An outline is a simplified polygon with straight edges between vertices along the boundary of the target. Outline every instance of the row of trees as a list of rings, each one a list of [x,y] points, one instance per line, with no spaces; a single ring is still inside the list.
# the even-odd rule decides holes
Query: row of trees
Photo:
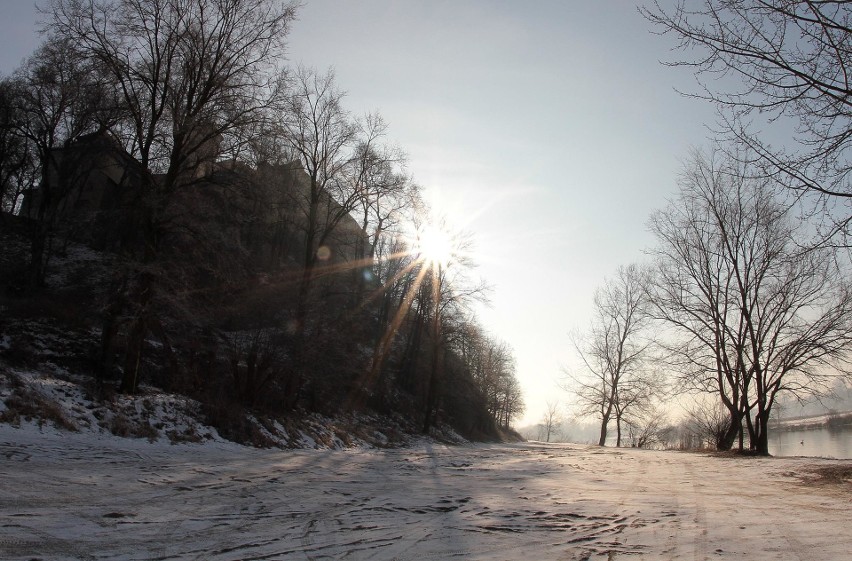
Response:
[[[852,303],[848,278],[849,196],[849,142],[852,137],[852,106],[847,69],[852,65],[852,8],[845,2],[708,0],[662,8],[657,2],[641,11],[663,35],[673,35],[686,58],[670,63],[694,68],[702,89],[687,94],[716,104],[719,117],[719,148],[710,153],[694,153],[681,178],[678,197],[651,217],[650,226],[658,241],[647,269],[624,268],[597,293],[595,304],[597,316],[587,338],[576,345],[588,374],[572,373],[584,411],[601,417],[601,444],[605,443],[608,421],[614,417],[619,435],[623,409],[643,415],[656,401],[680,391],[713,395],[721,410],[710,404],[692,416],[721,450],[748,439],[751,449],[768,454],[768,424],[773,406],[784,393],[797,397],[827,394],[838,377],[849,376],[849,352],[852,348]],[[755,131],[773,128],[790,122],[796,133],[779,147]],[[667,372],[667,388],[660,384],[659,370]]]
[[[621,446],[670,450],[694,450],[715,447],[717,422],[720,418],[727,423],[727,411],[720,405],[714,409],[702,401],[675,422],[666,411],[659,410],[656,416],[638,420],[632,419],[624,421]],[[526,438],[549,442],[568,442],[593,444],[598,442],[600,427],[599,423],[581,414],[571,415],[556,402],[549,402],[539,422],[523,430],[522,435]]]
[[[584,413],[595,413],[601,420],[601,445],[605,444],[609,420],[614,418],[620,446],[622,419],[654,419],[655,400],[677,393],[714,394],[727,411],[727,423],[720,428],[716,445],[728,450],[738,439],[741,448],[747,435],[750,448],[768,454],[768,425],[772,407],[784,392],[800,397],[827,394],[838,375],[847,375],[852,344],[852,295],[845,268],[833,248],[805,246],[807,225],[780,201],[769,178],[753,175],[741,160],[718,152],[709,154],[696,153],[680,181],[681,191],[668,207],[653,214],[649,224],[659,243],[648,251],[653,261],[646,267],[624,267],[598,291],[595,300],[596,317],[586,338],[575,345],[588,374],[574,376]],[[668,373],[665,385],[659,372]]]
[[[0,200],[6,213],[19,209],[25,192],[39,192],[38,208],[28,210],[33,226],[28,283],[33,292],[44,287],[52,239],[62,231],[61,202],[80,186],[68,148],[96,133],[119,145],[129,157],[125,172],[134,175],[134,192],[120,219],[132,233],[131,241],[118,244],[123,257],[102,308],[100,378],[120,373],[122,390],[133,393],[149,369],[167,370],[171,382],[195,375],[194,385],[220,386],[246,405],[274,402],[279,409],[356,406],[401,407],[400,389],[411,396],[427,433],[455,389],[449,382],[468,383],[467,402],[488,412],[490,419],[472,419],[470,428],[489,435],[496,424],[507,427],[523,408],[509,349],[500,346],[503,361],[485,365],[484,349],[497,345],[477,327],[468,306],[485,295],[485,286],[470,279],[471,266],[460,246],[446,262],[436,263],[416,244],[431,219],[406,168],[404,154],[387,141],[387,125],[378,114],[352,117],[332,73],[283,66],[286,34],[295,17],[297,4],[275,0],[52,0],[46,11],[47,42],[13,75],[0,81]],[[331,248],[344,235],[359,259],[330,258]],[[231,170],[227,181],[211,175],[211,164]],[[221,372],[198,382],[200,368]],[[294,188],[294,172],[304,177],[304,189]],[[261,255],[259,239],[272,246]],[[256,283],[259,274],[274,282]]]

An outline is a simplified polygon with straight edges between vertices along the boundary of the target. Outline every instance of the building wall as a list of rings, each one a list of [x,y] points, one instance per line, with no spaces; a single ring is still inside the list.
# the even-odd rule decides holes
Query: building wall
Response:
[[[239,162],[230,161],[195,167],[206,175],[191,180],[170,199],[167,218],[176,226],[174,235],[179,238],[190,230],[207,231],[209,235],[227,238],[255,257],[263,269],[303,265],[310,189],[309,178],[297,164],[263,165],[253,169]],[[56,196],[47,212],[56,225],[74,232],[74,236],[102,247],[114,247],[127,237],[116,233],[122,227],[133,222],[130,217],[139,206],[142,184],[139,176],[146,171],[116,143],[104,134],[86,136],[69,148],[56,150],[53,165],[47,171],[47,181]],[[328,236],[322,248],[314,247],[320,257],[318,267],[346,271],[364,267],[362,250],[367,246],[365,234],[354,218],[346,214]],[[20,214],[37,219],[43,193],[36,188],[25,197]],[[326,229],[324,214],[339,212],[340,206],[325,193],[320,202],[320,230]],[[194,241],[190,237],[175,240],[175,245],[186,247]]]

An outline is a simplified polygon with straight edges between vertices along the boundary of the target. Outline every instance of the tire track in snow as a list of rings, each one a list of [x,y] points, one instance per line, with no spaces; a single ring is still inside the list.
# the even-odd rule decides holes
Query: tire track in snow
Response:
[[[694,516],[692,520],[696,526],[697,531],[693,543],[693,561],[706,561],[709,557],[708,529],[707,520],[707,511],[704,502],[704,494],[698,482],[698,478],[691,458],[687,458],[683,463],[685,475],[688,479],[684,482],[690,484],[691,493],[690,496],[694,505]]]

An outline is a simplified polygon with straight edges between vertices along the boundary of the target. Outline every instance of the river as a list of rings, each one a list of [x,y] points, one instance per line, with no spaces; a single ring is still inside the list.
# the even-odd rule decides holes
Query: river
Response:
[[[769,452],[775,456],[798,456],[827,457],[841,459],[852,459],[852,427],[847,426],[830,430],[826,426],[810,430],[799,430],[789,431],[771,430],[770,435]]]

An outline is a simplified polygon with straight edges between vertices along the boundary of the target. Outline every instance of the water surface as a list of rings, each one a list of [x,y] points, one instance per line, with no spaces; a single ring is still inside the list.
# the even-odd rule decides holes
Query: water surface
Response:
[[[825,427],[809,430],[783,431],[775,430],[770,432],[769,452],[775,456],[798,456],[825,457],[841,459],[852,459],[852,427],[847,426],[830,430]]]

